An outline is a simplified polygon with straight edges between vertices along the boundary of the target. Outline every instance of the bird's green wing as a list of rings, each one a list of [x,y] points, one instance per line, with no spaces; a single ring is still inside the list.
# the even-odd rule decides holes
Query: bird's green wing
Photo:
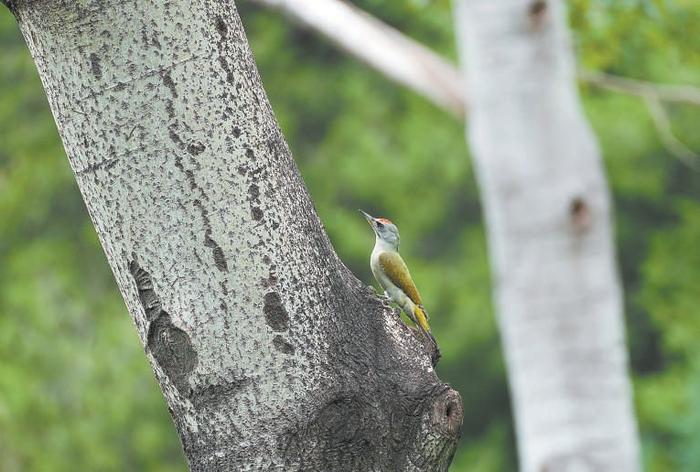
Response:
[[[401,289],[411,300],[415,305],[422,305],[421,297],[413,281],[406,265],[399,253],[386,251],[379,255],[378,260],[381,267],[384,272],[392,282],[395,285]]]

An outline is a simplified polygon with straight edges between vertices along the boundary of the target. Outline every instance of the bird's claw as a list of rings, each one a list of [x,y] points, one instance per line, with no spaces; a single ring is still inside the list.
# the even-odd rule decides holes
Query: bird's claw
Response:
[[[374,287],[372,287],[376,296],[383,302],[391,302],[391,298],[389,296],[386,291],[382,292],[381,292]]]

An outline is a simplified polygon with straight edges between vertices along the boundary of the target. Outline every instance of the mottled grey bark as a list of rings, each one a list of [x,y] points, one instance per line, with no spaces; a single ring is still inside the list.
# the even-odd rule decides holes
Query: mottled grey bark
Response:
[[[440,471],[448,468],[459,434],[463,409],[458,394],[436,378],[428,351],[390,308],[350,274],[333,252],[270,109],[233,2],[220,0],[144,0],[137,2],[107,2],[103,0],[15,0],[11,6],[33,56],[82,195],[171,412],[192,470]]]
[[[629,472],[639,470],[639,447],[628,376],[620,286],[617,275],[610,217],[611,204],[597,143],[582,112],[576,90],[573,58],[561,0],[455,0],[457,26],[466,82],[470,92],[470,118],[468,130],[486,217],[496,304],[515,411],[521,469],[525,472],[592,471]]]

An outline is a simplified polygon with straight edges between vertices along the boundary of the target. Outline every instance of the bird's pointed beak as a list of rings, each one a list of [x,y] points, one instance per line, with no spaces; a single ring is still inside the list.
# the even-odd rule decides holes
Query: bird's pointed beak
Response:
[[[375,218],[370,215],[362,210],[358,210],[365,218],[369,224],[373,227]]]

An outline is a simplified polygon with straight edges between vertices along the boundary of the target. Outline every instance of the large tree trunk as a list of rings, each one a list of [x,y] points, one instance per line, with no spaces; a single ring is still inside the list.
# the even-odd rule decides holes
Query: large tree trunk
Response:
[[[100,0],[17,0],[10,3],[36,63],[78,185],[179,432],[190,467],[194,470],[230,470],[409,471],[446,470],[458,439],[462,410],[458,394],[436,378],[428,351],[392,311],[349,273],[333,252],[270,109],[233,2],[214,0],[143,0],[139,2],[104,2]]]
[[[456,4],[456,20],[470,102],[469,132],[486,218],[495,297],[516,416],[518,444],[522,471],[636,471],[639,467],[639,451],[628,377],[620,286],[616,271],[610,217],[610,200],[597,144],[582,114],[575,86],[575,74],[563,6],[558,0],[459,0]]]

